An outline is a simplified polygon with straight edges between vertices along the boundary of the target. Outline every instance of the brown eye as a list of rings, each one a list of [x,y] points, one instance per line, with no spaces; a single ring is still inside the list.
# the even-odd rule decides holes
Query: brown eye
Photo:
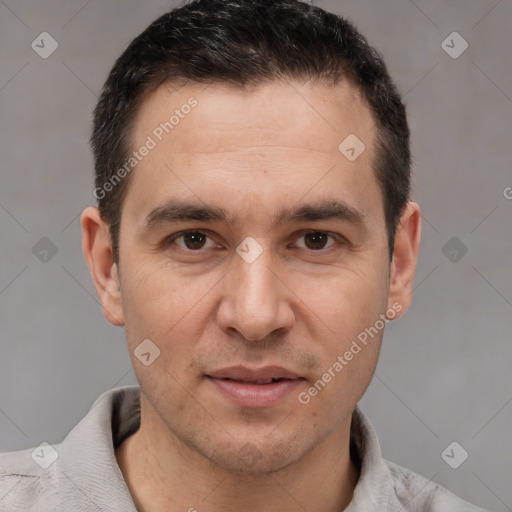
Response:
[[[328,246],[326,245],[329,241],[330,237],[332,239],[333,237],[327,233],[321,232],[310,232],[303,234],[301,238],[303,238],[305,242],[305,248],[311,250],[316,251],[329,248],[334,244]]]
[[[169,247],[173,245],[173,244],[177,245],[185,250],[197,252],[204,248],[208,248],[207,244],[209,240],[212,245],[211,247],[215,246],[215,243],[210,238],[210,237],[203,233],[198,231],[189,231],[177,234],[167,239],[164,244],[164,247]]]
[[[324,233],[309,233],[305,235],[306,246],[312,249],[320,249],[324,248],[324,247],[327,242],[329,236]]]
[[[196,250],[201,249],[204,245],[208,237],[200,232],[193,232],[182,235],[186,248],[192,250]]]

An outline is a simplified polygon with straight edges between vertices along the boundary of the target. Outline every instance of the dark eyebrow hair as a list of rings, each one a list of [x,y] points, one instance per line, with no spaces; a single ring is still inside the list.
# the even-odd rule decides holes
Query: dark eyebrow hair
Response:
[[[223,208],[219,206],[201,204],[177,199],[173,199],[151,211],[145,218],[142,229],[148,231],[165,224],[183,221],[191,221],[206,222],[217,221],[229,226],[237,224],[236,219]],[[334,219],[356,225],[363,225],[366,219],[365,215],[342,201],[334,200],[325,200],[312,203],[304,204],[290,208],[285,208],[278,212],[271,227],[273,229],[288,223],[311,222]]]

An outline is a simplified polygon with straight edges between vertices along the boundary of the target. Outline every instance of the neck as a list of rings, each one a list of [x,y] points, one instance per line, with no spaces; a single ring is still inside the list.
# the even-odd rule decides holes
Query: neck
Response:
[[[350,458],[350,416],[342,423],[324,440],[294,464],[273,473],[233,472],[224,469],[213,463],[182,442],[163,424],[149,414],[145,414],[142,408],[140,429],[123,442],[116,450],[117,461],[139,512],[156,512],[172,510],[220,512],[226,510],[245,510],[249,504],[252,512],[266,512],[315,510],[319,512],[340,512],[348,506],[359,477],[359,470]]]

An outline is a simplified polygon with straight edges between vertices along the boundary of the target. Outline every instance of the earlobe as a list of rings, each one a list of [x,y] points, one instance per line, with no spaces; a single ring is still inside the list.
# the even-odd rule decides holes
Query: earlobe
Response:
[[[419,250],[421,235],[421,213],[418,204],[414,202],[408,202],[402,215],[396,232],[394,249],[390,272],[390,281],[388,301],[388,308],[392,308],[397,303],[401,305],[400,316],[409,308],[412,298],[413,281]]]
[[[96,291],[101,302],[105,318],[111,323],[118,326],[124,326],[124,318],[122,307],[120,284],[117,266],[114,260],[111,244],[109,228],[96,207],[88,207],[82,212],[81,219],[83,253],[89,267]]]

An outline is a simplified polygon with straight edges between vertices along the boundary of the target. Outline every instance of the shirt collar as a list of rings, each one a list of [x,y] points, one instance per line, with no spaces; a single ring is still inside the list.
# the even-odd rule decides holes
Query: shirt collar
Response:
[[[107,512],[137,512],[115,456],[115,448],[127,437],[136,431],[140,424],[140,386],[125,386],[107,391],[96,400],[90,411],[68,435],[59,447],[59,456],[55,469],[59,483],[59,488],[66,489],[60,494],[70,498],[65,504],[69,507],[76,506],[83,502],[84,496],[100,510]],[[357,405],[352,415],[351,434],[351,455],[360,468],[360,476],[351,501],[345,512],[379,512],[386,510],[404,511],[394,492],[393,480],[388,467],[382,458],[379,442],[374,429],[366,416]],[[78,501],[74,504],[72,496]]]
[[[107,391],[96,400],[89,412],[70,432],[58,448],[59,457],[54,465],[58,480],[59,496],[62,510],[89,510],[109,512],[137,512],[131,496],[115,457],[115,447],[123,434],[127,435],[129,427],[139,421],[139,417],[136,413],[140,390],[138,386],[127,386]],[[85,502],[89,508],[84,508]]]
[[[392,510],[396,512],[401,512],[405,510],[396,497],[393,478],[387,465],[382,456],[380,446],[377,435],[368,418],[357,405],[352,415],[351,432],[351,451],[359,461],[360,469],[360,475],[350,503],[344,512],[381,512],[385,510]]]

